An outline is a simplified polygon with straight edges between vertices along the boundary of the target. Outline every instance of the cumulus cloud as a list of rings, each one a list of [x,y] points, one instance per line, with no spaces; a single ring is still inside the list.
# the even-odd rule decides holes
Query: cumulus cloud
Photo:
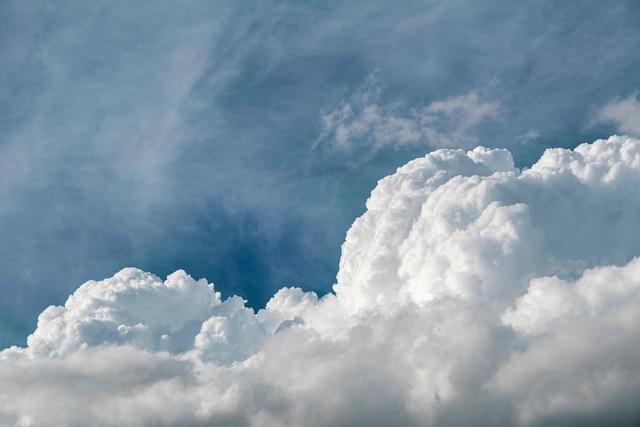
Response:
[[[640,358],[633,349],[640,341],[640,258],[635,258],[626,265],[600,267],[587,270],[577,281],[566,281],[553,276],[533,280],[525,294],[518,299],[515,306],[504,313],[502,319],[528,346],[525,351],[513,353],[500,368],[492,382],[491,387],[508,396],[515,396],[521,421],[529,422],[546,417],[559,414],[569,418],[589,413],[614,420],[618,419],[620,410],[625,417],[636,402],[634,397],[640,392]],[[633,419],[638,420],[637,411]]]
[[[477,148],[470,151],[442,149],[412,161],[380,181],[367,202],[367,210],[347,232],[334,291],[321,298],[297,288],[281,288],[257,314],[238,297],[222,298],[206,280],[195,280],[180,270],[164,280],[130,267],[108,279],[84,283],[61,307],[50,307],[41,314],[36,328],[24,348],[13,347],[0,352],[0,424],[21,426],[152,425],[296,426],[393,425],[635,425],[640,419],[636,398],[640,390],[640,257],[640,243],[635,232],[640,214],[640,139],[613,137],[569,150],[549,149],[530,169],[517,170],[508,150]]]
[[[614,99],[602,107],[598,112],[595,118],[595,122],[606,122],[613,123],[619,132],[627,134],[640,135],[640,101],[638,101],[638,94],[637,92],[624,99]]]
[[[400,147],[420,144],[438,148],[447,147],[468,147],[474,145],[473,129],[482,122],[497,118],[501,110],[500,103],[483,100],[477,91],[432,102],[428,105],[410,109],[406,111],[400,103],[385,104],[380,102],[381,89],[373,75],[349,100],[342,102],[335,110],[324,113],[321,118],[321,134],[317,142],[327,142],[333,147],[342,150],[366,149],[374,152],[385,147]]]

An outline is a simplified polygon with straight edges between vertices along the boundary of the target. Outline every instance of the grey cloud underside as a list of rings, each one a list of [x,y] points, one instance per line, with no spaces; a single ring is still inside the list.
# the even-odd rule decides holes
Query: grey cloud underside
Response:
[[[517,170],[508,151],[480,147],[469,151],[439,150],[412,161],[380,181],[367,202],[367,211],[354,222],[345,239],[335,291],[321,298],[297,288],[283,288],[256,314],[238,296],[225,299],[205,280],[195,280],[180,270],[164,280],[130,267],[110,278],[81,285],[63,306],[51,306],[42,313],[26,348],[12,347],[0,352],[0,424],[21,426],[148,425],[173,426],[321,426],[592,425],[636,425],[640,418],[636,400],[640,392],[640,244],[636,232],[640,209],[640,140],[618,136],[569,149],[549,149],[530,169]]]

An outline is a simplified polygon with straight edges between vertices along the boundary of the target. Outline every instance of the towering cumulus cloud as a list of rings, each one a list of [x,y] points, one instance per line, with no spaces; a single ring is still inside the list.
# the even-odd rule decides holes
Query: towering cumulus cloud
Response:
[[[640,269],[638,227],[640,216],[640,139],[614,137],[569,149],[548,149],[534,166],[519,172],[506,150],[439,150],[413,161],[379,182],[367,203],[367,213],[357,219],[347,234],[334,293],[318,298],[297,288],[281,288],[261,311],[255,312],[236,296],[224,300],[211,284],[178,271],[164,280],[130,267],[103,281],[85,283],[60,307],[49,307],[41,315],[26,348],[7,348],[0,353],[0,424],[22,426],[311,426],[634,425],[640,421]]]

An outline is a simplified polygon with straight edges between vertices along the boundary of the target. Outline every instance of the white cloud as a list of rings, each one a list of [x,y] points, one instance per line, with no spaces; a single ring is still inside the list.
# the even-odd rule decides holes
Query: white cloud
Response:
[[[574,415],[589,412],[611,417],[615,411],[628,411],[640,390],[640,359],[635,349],[640,339],[640,259],[636,258],[622,267],[608,266],[587,270],[576,282],[569,282],[553,277],[534,279],[525,295],[519,298],[515,307],[503,314],[503,319],[528,345],[525,351],[514,352],[499,370],[490,386],[502,393],[515,398],[522,421],[533,421],[549,415],[560,414]]]
[[[619,132],[634,135],[640,135],[640,102],[637,98],[639,93],[634,93],[627,98],[612,100],[599,110],[595,118],[595,122],[609,122],[614,124]]]
[[[527,132],[519,137],[520,142],[526,144],[526,143],[530,143],[538,139],[542,136],[539,130],[532,129]]]
[[[224,299],[204,280],[196,281],[180,271],[163,280],[135,269],[126,269],[107,280],[82,284],[63,307],[51,307],[43,312],[26,348],[10,348],[0,352],[0,424],[42,426],[126,425],[325,426],[362,425],[508,425],[601,424],[632,425],[640,417],[634,397],[640,392],[640,358],[636,353],[640,335],[640,245],[636,231],[640,208],[640,139],[614,137],[570,149],[549,149],[532,168],[518,171],[507,150],[439,150],[413,161],[381,180],[367,202],[367,211],[353,223],[343,246],[335,292],[320,299],[297,288],[281,289],[257,315],[238,296]]]
[[[349,150],[364,148],[373,152],[385,147],[393,147],[398,148],[403,146],[422,145],[438,148],[449,147],[470,147],[476,143],[473,133],[474,128],[483,122],[497,118],[501,110],[500,103],[486,101],[475,91],[433,102],[427,105],[407,111],[398,103],[380,104],[381,91],[374,77],[370,77],[360,90],[334,110],[323,114],[321,120],[322,128],[318,143],[325,142],[338,149]]]

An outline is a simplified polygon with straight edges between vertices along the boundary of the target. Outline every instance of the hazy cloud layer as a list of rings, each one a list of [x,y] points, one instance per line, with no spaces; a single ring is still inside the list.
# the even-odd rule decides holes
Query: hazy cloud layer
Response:
[[[636,400],[640,389],[640,358],[636,352],[640,334],[640,245],[635,232],[640,211],[640,139],[614,137],[569,149],[550,149],[530,168],[519,172],[507,150],[439,150],[408,163],[380,181],[367,203],[367,211],[352,224],[343,247],[335,292],[320,299],[297,288],[283,288],[257,314],[236,297],[224,299],[204,280],[196,281],[180,270],[164,280],[130,267],[103,281],[85,283],[61,306],[44,310],[26,348],[10,348],[0,352],[0,424],[17,426],[152,425],[296,426],[393,425],[635,425],[640,418]]]

